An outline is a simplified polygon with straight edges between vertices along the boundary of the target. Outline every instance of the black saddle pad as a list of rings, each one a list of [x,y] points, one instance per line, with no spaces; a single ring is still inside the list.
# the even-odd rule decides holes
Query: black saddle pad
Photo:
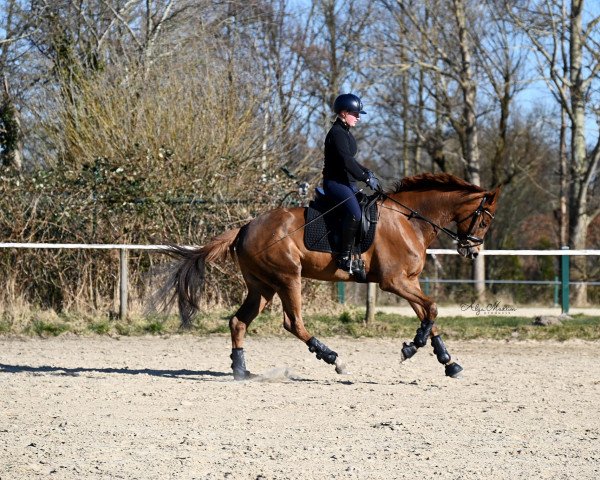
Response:
[[[339,253],[341,240],[341,209],[335,209],[327,215],[322,214],[332,207],[325,205],[319,205],[312,201],[309,206],[305,208],[305,216],[304,243],[308,250],[332,253]],[[354,248],[361,253],[365,252],[373,243],[377,221],[377,205],[374,201],[367,210],[363,212],[362,232],[359,236],[360,244]]]

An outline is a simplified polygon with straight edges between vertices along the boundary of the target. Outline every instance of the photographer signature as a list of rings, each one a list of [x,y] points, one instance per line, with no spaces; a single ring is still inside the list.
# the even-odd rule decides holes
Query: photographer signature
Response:
[[[473,302],[469,304],[467,303],[460,305],[461,311],[468,311],[470,310],[475,312],[476,316],[478,316],[482,313],[487,314],[506,314],[511,313],[517,310],[514,306],[510,305],[500,305],[500,301],[496,301],[496,302],[485,305],[481,305]]]

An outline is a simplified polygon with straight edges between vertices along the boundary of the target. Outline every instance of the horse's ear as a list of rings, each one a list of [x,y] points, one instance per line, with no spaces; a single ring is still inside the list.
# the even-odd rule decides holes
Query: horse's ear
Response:
[[[490,205],[495,204],[497,201],[500,194],[501,188],[502,187],[497,187],[497,188],[491,191],[486,194],[486,203]]]

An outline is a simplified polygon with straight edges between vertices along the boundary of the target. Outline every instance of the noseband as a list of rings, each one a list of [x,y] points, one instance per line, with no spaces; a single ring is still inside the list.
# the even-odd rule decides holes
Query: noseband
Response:
[[[389,200],[408,210],[410,214],[399,212],[407,216],[408,219],[416,218],[429,224],[433,227],[435,231],[441,231],[457,242],[459,248],[471,248],[483,244],[483,239],[473,235],[478,219],[483,213],[488,215],[492,220],[495,216],[483,206],[488,198],[484,195],[477,209],[461,220],[456,222],[458,225],[470,219],[472,220],[466,233],[454,232],[434,222],[413,209],[390,197],[384,193],[380,193],[381,197]]]

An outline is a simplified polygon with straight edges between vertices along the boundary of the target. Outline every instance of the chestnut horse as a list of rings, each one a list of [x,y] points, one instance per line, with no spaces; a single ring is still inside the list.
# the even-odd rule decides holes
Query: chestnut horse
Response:
[[[182,325],[189,325],[198,308],[200,291],[204,280],[204,264],[222,262],[229,256],[237,261],[248,290],[245,300],[229,322],[232,342],[232,367],[235,380],[250,378],[250,374],[246,367],[243,346],[247,328],[276,294],[280,297],[284,312],[283,327],[307,345],[317,358],[335,366],[336,373],[346,373],[346,367],[337,354],[309,333],[303,322],[301,310],[301,277],[327,281],[353,281],[349,273],[338,269],[332,254],[307,250],[303,240],[305,208],[277,208],[261,215],[242,227],[227,231],[200,248],[170,247],[165,252],[177,260],[162,291],[163,300],[170,296],[169,304],[177,297]],[[441,230],[454,238],[460,255],[471,258],[476,257],[485,234],[495,213],[499,190],[488,191],[449,174],[427,174],[402,179],[392,191],[381,193],[378,202],[379,218],[373,244],[362,256],[365,264],[367,282],[376,282],[381,289],[405,298],[410,304],[421,322],[414,341],[403,345],[402,360],[409,358],[430,339],[439,362],[445,365],[446,376],[456,377],[463,368],[451,359],[434,322],[437,315],[436,303],[421,291],[419,277],[425,265],[426,250]],[[453,221],[456,225],[456,233],[445,228]]]

